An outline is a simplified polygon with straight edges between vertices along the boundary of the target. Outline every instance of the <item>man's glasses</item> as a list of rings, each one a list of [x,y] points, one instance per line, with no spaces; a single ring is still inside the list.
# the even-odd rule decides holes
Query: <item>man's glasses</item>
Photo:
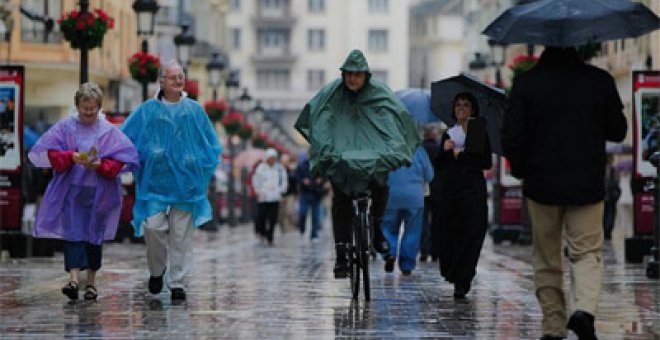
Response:
[[[179,75],[163,76],[162,78],[172,81],[183,80],[185,80],[185,75],[181,74],[177,74]]]

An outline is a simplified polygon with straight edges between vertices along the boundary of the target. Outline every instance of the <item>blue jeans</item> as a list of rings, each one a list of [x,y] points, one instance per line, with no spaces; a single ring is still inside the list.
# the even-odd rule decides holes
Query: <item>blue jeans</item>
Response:
[[[299,229],[301,234],[304,234],[306,227],[306,219],[308,211],[311,207],[312,226],[311,233],[311,239],[316,239],[318,236],[318,232],[320,228],[321,200],[319,196],[311,194],[302,193],[299,198]]]
[[[80,270],[84,270],[89,269],[93,271],[97,271],[101,268],[102,254],[102,245],[96,245],[82,241],[66,241],[65,239],[63,248],[65,264],[65,269],[67,272],[71,269],[77,268]]]
[[[416,208],[386,209],[381,227],[384,235],[390,245],[390,252],[385,256],[392,256],[397,257],[399,232],[402,221],[404,228],[400,246],[400,253],[398,257],[400,271],[412,271],[416,265],[416,256],[419,250],[424,208],[420,207]]]

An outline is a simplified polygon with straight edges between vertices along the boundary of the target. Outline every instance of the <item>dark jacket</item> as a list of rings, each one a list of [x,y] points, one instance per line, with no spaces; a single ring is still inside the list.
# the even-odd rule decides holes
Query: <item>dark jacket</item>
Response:
[[[321,198],[324,194],[324,188],[325,180],[322,179],[322,177],[313,175],[310,170],[309,160],[305,160],[299,164],[295,171],[295,177],[296,181],[300,186],[300,193],[303,195],[309,195],[315,198]],[[306,186],[304,183],[305,179],[309,180],[310,184]]]
[[[539,203],[551,205],[579,205],[592,204],[604,199],[604,172],[606,160],[605,141],[621,142],[625,136],[627,129],[626,121],[622,111],[623,106],[612,77],[605,71],[581,62],[574,49],[546,48],[536,66],[516,78],[510,96],[510,107],[504,118],[502,134],[502,143],[504,154],[510,162],[513,175],[523,180],[523,191],[526,196]]]

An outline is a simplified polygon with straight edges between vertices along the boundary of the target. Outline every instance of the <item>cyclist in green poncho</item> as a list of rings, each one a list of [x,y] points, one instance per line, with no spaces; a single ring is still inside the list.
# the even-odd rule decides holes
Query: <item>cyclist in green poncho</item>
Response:
[[[413,153],[420,140],[417,134],[415,124],[401,102],[386,85],[373,79],[365,56],[360,50],[352,50],[341,68],[342,77],[328,84],[305,106],[294,127],[310,142],[310,170],[329,179],[333,188],[333,201],[332,216],[337,258],[334,270],[335,278],[346,278],[348,273],[346,244],[350,243],[351,221],[353,215],[352,196],[370,189],[372,201],[371,211],[375,234],[373,244],[376,251],[383,253],[389,251],[389,246],[382,233],[380,227],[388,196],[387,176],[389,172],[401,167],[410,165]]]

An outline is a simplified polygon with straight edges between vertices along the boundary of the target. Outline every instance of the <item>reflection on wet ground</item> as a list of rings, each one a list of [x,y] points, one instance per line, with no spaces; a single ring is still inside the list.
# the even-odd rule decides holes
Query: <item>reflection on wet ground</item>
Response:
[[[261,246],[252,235],[252,227],[248,225],[236,228],[222,228],[218,233],[196,231],[195,270],[189,281],[188,300],[178,304],[171,303],[168,291],[155,296],[148,293],[146,287],[147,271],[143,244],[106,244],[104,263],[98,278],[99,298],[95,303],[82,300],[70,303],[58,292],[66,281],[61,252],[52,258],[13,259],[0,265],[0,339],[81,337],[86,338],[230,338],[253,339],[405,338],[463,339],[532,339],[540,337],[540,311],[533,295],[530,263],[531,247],[506,244],[495,246],[487,239],[472,291],[464,302],[452,299],[453,287],[440,278],[435,262],[420,263],[410,278],[383,271],[383,260],[372,261],[372,302],[351,301],[348,281],[332,279],[333,253],[332,236],[329,226],[324,227],[320,244],[312,244],[298,233],[277,234],[274,247]],[[605,245],[605,284],[596,326],[600,339],[651,339],[660,337],[660,281],[646,279],[644,264],[624,264],[622,236]]]

